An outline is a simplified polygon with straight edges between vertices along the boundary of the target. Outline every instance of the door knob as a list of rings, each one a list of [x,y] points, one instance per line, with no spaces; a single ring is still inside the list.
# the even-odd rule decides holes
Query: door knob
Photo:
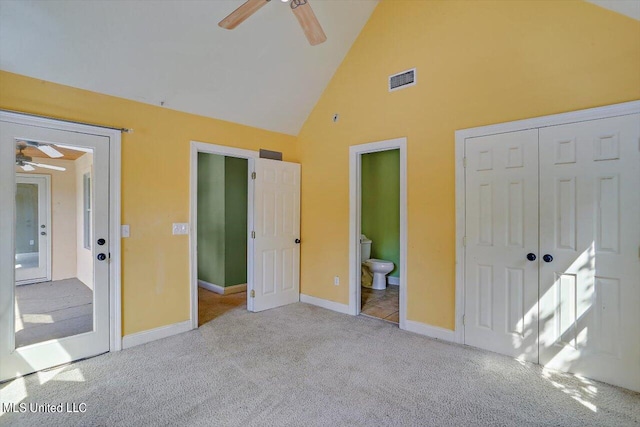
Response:
[[[298,244],[302,243],[301,242],[301,240],[299,239],[295,239],[295,243]]]
[[[106,259],[106,255],[104,253],[100,253],[97,255],[97,259],[101,261],[104,261]]]
[[[97,240],[97,244],[101,246],[105,244],[106,243],[105,239],[101,238]]]
[[[535,261],[537,258],[535,254],[533,253],[528,253],[527,256],[526,256],[529,261]]]
[[[553,257],[549,254],[545,254],[543,257],[543,260],[548,263],[552,262],[553,261]]]

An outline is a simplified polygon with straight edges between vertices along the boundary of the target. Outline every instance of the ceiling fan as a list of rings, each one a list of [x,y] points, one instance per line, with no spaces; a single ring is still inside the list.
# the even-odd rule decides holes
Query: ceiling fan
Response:
[[[310,5],[308,0],[280,0],[284,3],[289,3],[291,9],[298,20],[308,40],[311,45],[316,45],[324,42],[327,38]],[[221,27],[230,30],[236,27],[269,2],[271,0],[248,0],[217,24]]]
[[[58,166],[51,165],[40,163],[36,163],[32,161],[32,157],[25,155],[22,151],[28,146],[25,144],[16,144],[19,151],[16,155],[16,165],[21,167],[25,172],[34,171],[36,167],[55,170],[60,171],[65,171],[66,168]],[[56,152],[61,155],[55,157],[62,157],[62,154],[56,150],[52,148]]]
[[[66,171],[64,167],[34,162],[32,157],[24,154],[24,150],[28,147],[33,147],[45,154],[51,158],[61,158],[65,155],[54,147],[54,146],[65,149],[90,153],[92,149],[82,147],[72,146],[61,144],[52,144],[40,143],[35,141],[21,140],[16,141],[16,148],[18,151],[16,154],[16,165],[21,167],[25,172],[34,171],[35,167],[61,171]]]

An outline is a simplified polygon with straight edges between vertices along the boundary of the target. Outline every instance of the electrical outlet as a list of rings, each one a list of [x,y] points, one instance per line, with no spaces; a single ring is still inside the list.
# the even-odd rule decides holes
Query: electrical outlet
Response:
[[[339,286],[339,276],[334,276],[334,284],[335,286]]]
[[[129,225],[122,225],[121,228],[121,236],[122,238],[126,238],[130,237],[130,229]]]
[[[188,233],[188,223],[173,223],[172,228],[173,235],[187,235]]]

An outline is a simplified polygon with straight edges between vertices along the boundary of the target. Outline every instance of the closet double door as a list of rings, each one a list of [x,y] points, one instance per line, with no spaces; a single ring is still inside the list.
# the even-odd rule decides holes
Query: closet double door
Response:
[[[640,114],[622,116],[466,139],[465,143],[466,217],[465,277],[465,343],[471,345],[636,390],[640,390]]]

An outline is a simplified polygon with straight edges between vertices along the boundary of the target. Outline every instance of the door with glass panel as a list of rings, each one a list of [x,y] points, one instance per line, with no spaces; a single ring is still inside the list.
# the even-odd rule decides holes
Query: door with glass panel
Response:
[[[42,174],[31,174],[16,173],[16,180],[15,213],[16,219],[15,234],[15,277],[16,285],[22,285],[47,281],[51,279],[49,222],[50,224],[50,175]]]
[[[109,347],[109,196],[109,141],[106,137],[0,121],[0,291],[0,381],[108,351]]]

